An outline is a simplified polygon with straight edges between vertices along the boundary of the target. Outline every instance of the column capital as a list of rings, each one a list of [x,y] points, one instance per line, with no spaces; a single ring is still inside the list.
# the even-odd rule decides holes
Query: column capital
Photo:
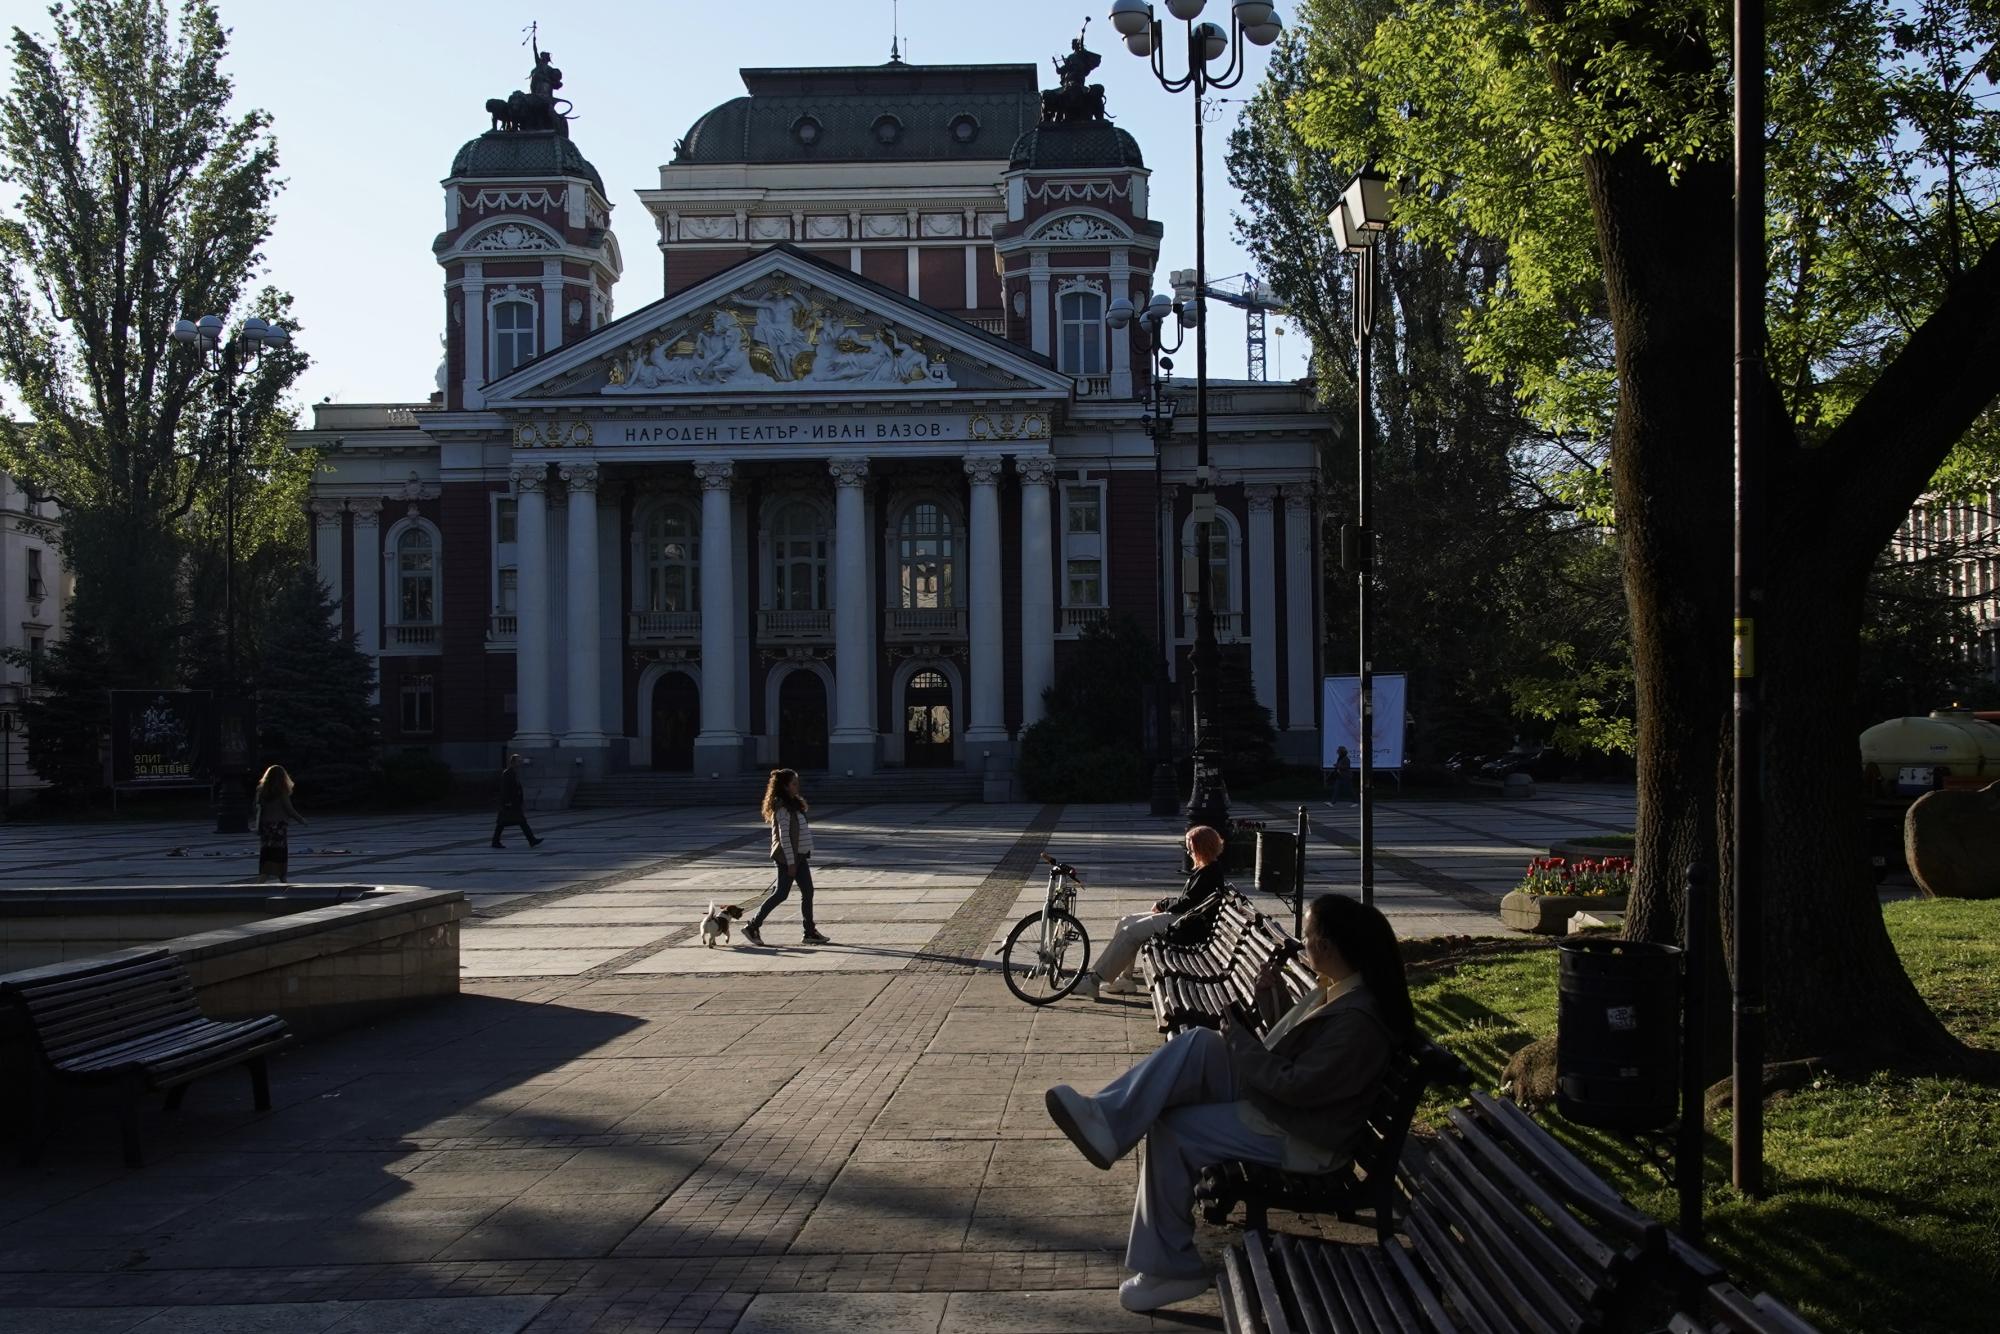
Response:
[[[346,511],[346,501],[336,498],[315,498],[308,501],[309,508],[318,523],[325,525],[338,522],[340,515]]]
[[[533,465],[524,467],[517,467],[511,470],[511,477],[517,491],[522,494],[534,493],[546,496],[549,490],[549,482],[545,465]]]
[[[1246,484],[1244,491],[1248,507],[1251,512],[1270,512],[1279,494],[1279,488],[1276,484]]]
[[[353,516],[353,522],[357,527],[378,525],[385,502],[379,498],[356,498],[348,501],[348,507]]]
[[[1054,481],[1056,474],[1056,463],[1052,457],[1044,455],[1016,455],[1014,460],[1022,486],[1047,486]]]
[[[963,468],[974,486],[997,486],[1004,463],[1004,457],[1000,455],[969,455],[963,458]]]
[[[1165,483],[1158,487],[1161,510],[1170,511],[1175,508],[1181,489],[1181,485],[1174,483]]]
[[[843,456],[829,459],[828,466],[837,487],[863,487],[869,474],[870,460],[863,456]]]
[[[571,492],[588,492],[593,493],[598,489],[600,470],[596,464],[563,464],[559,469],[559,475]]]
[[[727,491],[731,489],[734,477],[734,461],[726,459],[695,460],[692,472],[704,491]]]
[[[1281,488],[1287,510],[1306,509],[1312,502],[1315,490],[1311,483],[1286,483]]]

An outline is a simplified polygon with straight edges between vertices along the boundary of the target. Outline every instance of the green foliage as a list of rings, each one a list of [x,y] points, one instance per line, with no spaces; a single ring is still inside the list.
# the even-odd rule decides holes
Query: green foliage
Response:
[[[375,794],[383,805],[396,809],[438,802],[451,794],[453,783],[453,772],[450,765],[429,751],[422,749],[404,749],[388,753],[382,761],[381,780]]]
[[[1973,1080],[1884,1073],[1857,1080],[1820,1076],[1807,1087],[1766,1104],[1767,1199],[1752,1202],[1730,1191],[1726,1112],[1711,1119],[1706,1156],[1708,1248],[1748,1290],[1769,1288],[1830,1334],[1943,1334],[1990,1325],[1989,1296],[2000,1283],[2000,1252],[1991,1243],[2000,1225],[2000,1087]],[[1424,1030],[1473,1066],[1479,1088],[1493,1088],[1514,1051],[1555,1030],[1557,968],[1553,948],[1505,948],[1412,971],[1412,995]],[[1937,900],[1886,904],[1881,911],[1904,967],[1926,1000],[1962,1040],[1991,1052],[2000,1048],[2000,903]],[[1618,1141],[1548,1115],[1541,1124],[1641,1208],[1670,1221],[1678,1208],[1672,1192]],[[1434,1125],[1456,1098],[1433,1097],[1419,1120]]]
[[[103,788],[105,779],[104,748],[110,727],[108,690],[127,681],[106,653],[104,642],[87,623],[78,623],[73,614],[63,636],[45,650],[40,689],[26,697],[21,708],[28,735],[27,762],[61,799],[69,799]],[[8,655],[19,665],[25,665],[25,655],[18,650]]]
[[[1892,717],[1920,716],[1958,701],[1969,707],[1985,707],[1996,699],[1996,688],[1990,679],[1982,680],[1975,660],[1962,646],[1976,642],[1977,628],[1967,606],[1944,586],[1937,572],[1879,561],[1870,581],[1861,636],[1860,678],[1850,725],[1856,732]]]
[[[1144,793],[1147,769],[1143,750],[1146,694],[1139,686],[1158,677],[1154,645],[1142,629],[1127,617],[1088,629],[1075,642],[1044,697],[1044,717],[1022,733],[1019,773],[1027,794],[1036,801],[1088,802],[1123,801]]]
[[[374,682],[374,667],[332,618],[333,604],[312,568],[300,566],[271,603],[261,630],[263,648],[255,682],[262,762],[283,764],[312,800],[331,803],[352,800],[368,790],[376,772],[377,728],[375,707],[370,698]]]
[[[1216,715],[1209,723],[1209,735],[1214,750],[1221,758],[1224,781],[1233,790],[1261,783],[1276,770],[1275,731],[1269,710],[1256,699],[1248,652],[1225,650],[1218,654],[1218,679],[1215,692]]]
[[[1523,717],[1553,724],[1548,739],[1566,754],[1575,757],[1591,752],[1631,755],[1636,752],[1636,723],[1633,711],[1633,680],[1629,662],[1598,660],[1580,662],[1576,644],[1558,643],[1547,646],[1541,675],[1517,675],[1507,682],[1516,713]]]

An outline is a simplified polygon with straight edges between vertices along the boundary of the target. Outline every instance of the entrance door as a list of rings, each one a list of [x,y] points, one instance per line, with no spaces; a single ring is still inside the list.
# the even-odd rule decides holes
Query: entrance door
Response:
[[[657,771],[692,772],[694,740],[699,728],[699,687],[685,672],[667,671],[660,676],[653,687],[651,705],[652,768]]]
[[[828,701],[824,685],[818,675],[808,670],[798,669],[788,673],[780,683],[778,730],[780,767],[798,770],[824,770],[828,764]]]
[[[905,696],[904,755],[906,767],[948,767],[953,763],[952,694],[948,681],[937,671],[924,671],[916,674],[907,685]]]

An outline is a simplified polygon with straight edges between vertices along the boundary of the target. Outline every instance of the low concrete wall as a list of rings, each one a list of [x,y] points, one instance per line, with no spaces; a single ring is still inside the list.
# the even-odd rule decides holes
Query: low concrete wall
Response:
[[[349,901],[205,930],[123,950],[105,950],[101,958],[166,946],[190,968],[204,1013],[215,1019],[279,1013],[301,1033],[322,1032],[360,1022],[423,999],[457,994],[459,990],[459,923],[468,911],[462,891],[405,886],[301,886],[302,891],[355,891]],[[198,893],[210,887],[118,887],[138,913],[152,891],[156,910],[170,906],[174,892]],[[8,892],[0,891],[0,918],[8,917]]]

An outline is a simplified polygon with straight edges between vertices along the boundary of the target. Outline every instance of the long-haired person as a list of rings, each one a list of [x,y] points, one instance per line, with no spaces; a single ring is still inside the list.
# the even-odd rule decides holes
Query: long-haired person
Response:
[[[284,882],[288,874],[288,826],[290,822],[306,823],[290,802],[295,785],[285,768],[275,764],[268,767],[260,778],[255,795],[256,825],[259,842],[258,880]]]
[[[1224,887],[1224,874],[1221,860],[1226,841],[1212,826],[1195,826],[1186,832],[1185,845],[1192,868],[1179,897],[1159,899],[1151,912],[1132,914],[1121,918],[1092,970],[1080,977],[1077,992],[1095,1000],[1102,990],[1130,992],[1129,972],[1142,944],[1171,925],[1173,921]]]
[[[810,858],[813,850],[812,833],[807,817],[808,804],[799,789],[799,775],[792,769],[778,769],[771,771],[761,805],[761,815],[771,827],[771,856],[778,869],[776,886],[743,929],[744,938],[754,945],[763,946],[760,930],[763,922],[789,895],[794,884],[798,886],[803,927],[803,942],[812,946],[832,943],[814,925]]]
[[[1063,1084],[1047,1090],[1046,1103],[1052,1118],[1091,1163],[1105,1170],[1144,1139],[1147,1145],[1125,1262],[1134,1273],[1119,1289],[1126,1309],[1147,1312],[1206,1291],[1211,1281],[1193,1243],[1194,1184],[1202,1168],[1222,1161],[1247,1160],[1305,1173],[1333,1171],[1349,1162],[1391,1055],[1414,1034],[1414,1018],[1397,941],[1387,920],[1378,910],[1335,894],[1315,899],[1305,920],[1304,949],[1319,982],[1260,1039],[1226,1018],[1221,1030],[1183,1030],[1092,1097]]]

